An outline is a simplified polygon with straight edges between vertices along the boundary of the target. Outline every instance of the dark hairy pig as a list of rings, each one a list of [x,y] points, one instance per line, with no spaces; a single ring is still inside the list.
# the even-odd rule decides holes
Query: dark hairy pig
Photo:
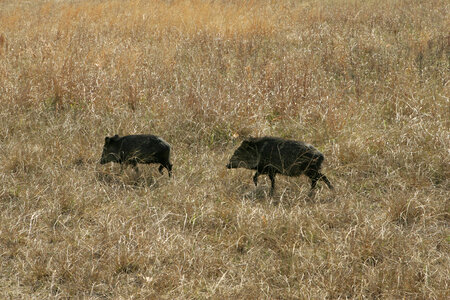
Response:
[[[160,137],[153,135],[133,135],[121,136],[116,135],[112,137],[105,137],[105,142],[100,163],[103,164],[110,162],[114,162],[127,165],[132,165],[136,172],[139,172],[137,164],[150,164],[155,163],[160,165],[158,170],[162,175],[162,171],[165,167],[167,170],[170,178],[172,174],[172,165],[170,162],[170,156],[171,146]]]
[[[226,167],[229,168],[244,168],[257,171],[252,178],[256,186],[258,182],[258,176],[262,174],[267,174],[271,181],[271,187],[270,194],[273,195],[275,184],[275,177],[277,173],[288,176],[299,176],[303,174],[310,178],[312,182],[310,196],[319,180],[324,181],[330,189],[334,189],[327,177],[319,171],[324,158],[323,154],[311,145],[300,141],[290,140],[273,137],[261,137],[259,138],[249,138],[243,141],[234,153]]]

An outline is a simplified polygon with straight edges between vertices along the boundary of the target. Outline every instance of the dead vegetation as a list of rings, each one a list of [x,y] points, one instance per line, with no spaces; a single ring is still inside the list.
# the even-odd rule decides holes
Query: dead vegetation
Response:
[[[0,205],[0,298],[138,298],[179,299],[194,298],[295,299],[316,298],[449,299],[449,188],[449,117],[449,4],[443,1],[251,1],[13,1],[0,1]],[[324,169],[337,189],[335,193],[320,188],[314,200],[307,198],[308,179],[280,177],[274,198],[267,197],[270,183],[262,177],[260,187],[255,189],[247,170],[226,171],[225,164],[243,137],[271,135],[307,141],[325,154]],[[98,165],[105,136],[115,134],[151,133],[159,135],[173,145],[174,178],[160,175],[154,166],[142,167],[142,176],[136,179],[131,169],[120,172],[118,167]]]

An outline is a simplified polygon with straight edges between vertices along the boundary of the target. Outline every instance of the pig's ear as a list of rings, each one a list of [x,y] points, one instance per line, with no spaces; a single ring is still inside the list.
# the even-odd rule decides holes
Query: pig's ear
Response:
[[[109,143],[110,139],[109,137],[105,137],[105,143]]]
[[[111,139],[111,140],[116,141],[119,139],[119,135],[115,134],[117,135],[114,135]]]

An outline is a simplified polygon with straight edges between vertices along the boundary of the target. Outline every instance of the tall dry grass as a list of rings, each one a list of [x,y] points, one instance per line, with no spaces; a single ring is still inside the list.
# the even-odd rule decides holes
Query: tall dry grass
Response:
[[[177,299],[196,298],[299,299],[312,298],[449,299],[449,172],[450,168],[449,109],[450,20],[448,1],[353,1],[331,0],[301,1],[5,1],[0,2],[0,256],[0,298],[138,298]],[[307,199],[308,181],[304,178],[280,178],[274,198],[267,197],[268,181],[254,189],[249,170],[227,171],[224,166],[242,137],[272,135],[304,140],[317,146],[325,155],[325,172],[336,187],[335,193],[320,189],[314,200]],[[174,179],[159,175],[154,166],[142,167],[143,173],[138,179],[131,170],[120,172],[118,167],[98,165],[104,136],[114,134],[155,133],[173,144]]]

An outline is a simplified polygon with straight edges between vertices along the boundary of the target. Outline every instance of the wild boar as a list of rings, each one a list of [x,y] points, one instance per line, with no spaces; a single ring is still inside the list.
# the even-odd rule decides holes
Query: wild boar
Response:
[[[170,162],[170,154],[171,146],[161,138],[154,135],[130,135],[121,137],[117,135],[110,137],[105,137],[105,142],[101,159],[99,164],[105,164],[109,162],[115,162],[127,165],[132,165],[138,174],[139,170],[137,166],[138,163],[143,164],[159,163],[160,165],[158,170],[162,174],[163,167],[167,169],[170,178],[172,174],[172,165]]]
[[[289,176],[299,176],[304,174],[312,180],[310,195],[311,196],[318,180],[323,180],[331,190],[333,187],[327,177],[320,172],[321,166],[324,159],[324,155],[311,145],[300,141],[289,140],[273,137],[263,137],[259,138],[249,138],[243,141],[234,153],[226,167],[230,169],[240,167],[256,171],[253,177],[254,184],[257,186],[258,180],[258,176],[262,174],[267,174],[271,181],[271,186],[270,195],[273,195],[275,184],[275,177],[277,173]]]

